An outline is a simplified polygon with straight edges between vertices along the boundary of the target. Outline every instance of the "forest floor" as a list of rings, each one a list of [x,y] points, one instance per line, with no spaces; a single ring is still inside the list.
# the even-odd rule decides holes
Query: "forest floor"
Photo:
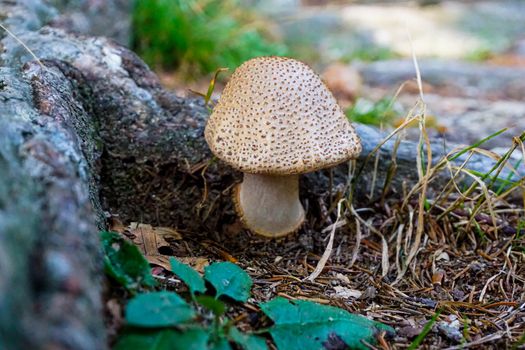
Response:
[[[232,212],[232,220],[213,236],[195,232],[178,231],[179,235],[162,246],[153,273],[170,288],[178,291],[186,289],[169,271],[168,256],[180,257],[200,272],[210,262],[227,260],[238,263],[254,279],[253,298],[247,303],[236,307],[231,316],[242,330],[258,329],[265,324],[255,303],[279,296],[293,300],[302,299],[337,306],[395,327],[397,335],[383,344],[383,348],[406,349],[429,324],[429,331],[420,344],[427,348],[519,349],[525,345],[525,185],[522,179],[511,179],[511,187],[473,185],[471,189],[459,187],[452,180],[441,192],[427,193],[423,181],[405,193],[382,199],[357,198],[338,221],[336,210],[338,191],[332,188],[318,196],[318,203],[308,203],[308,221],[300,231],[280,241],[269,241],[244,230]],[[492,157],[504,156],[510,148],[516,151],[502,163],[509,167],[521,163],[525,156],[525,147],[518,137],[525,129],[525,95],[520,85],[507,77],[525,77],[525,39],[517,34],[525,24],[516,20],[511,7],[487,16],[495,2],[482,2],[471,15],[494,28],[489,39],[459,31],[456,20],[454,32],[449,26],[435,32],[436,23],[465,10],[464,5],[446,1],[441,7],[416,10],[399,6],[391,9],[427,28],[413,36],[423,81],[424,107],[433,123],[427,130],[429,137],[469,145],[504,128],[509,128],[505,133],[486,142],[481,146],[496,153],[486,155]],[[316,34],[324,37],[307,38],[327,55],[317,64],[325,72],[335,68],[335,74],[324,75],[328,85],[338,85],[347,73],[351,80],[358,76],[358,83],[334,92],[343,104],[350,105],[361,97],[376,102],[386,97],[394,99],[402,119],[421,98],[421,91],[411,77],[416,75],[407,42],[398,31],[383,42],[388,48],[388,57],[378,62],[340,63],[334,68],[333,61],[340,61],[347,53],[338,52],[334,43],[343,38],[340,29],[358,18],[365,5],[345,5],[320,11],[317,7],[289,8],[286,13],[271,14],[276,18],[289,19],[278,29],[286,38],[303,37],[296,29],[310,27],[309,23],[326,23]],[[330,233],[336,227],[332,256],[315,282],[306,281],[325,251]],[[356,33],[359,38],[379,37],[384,28],[377,22],[370,22],[368,34]],[[123,227],[117,228],[132,240],[150,227]],[[165,85],[180,86],[180,79],[161,73]],[[416,128],[406,129],[406,137],[418,140],[422,133]],[[191,87],[195,90],[205,92],[208,80],[204,79]],[[479,31],[475,21],[466,19],[461,27]],[[109,321],[114,332],[122,325],[118,317],[112,317]],[[510,19],[506,31],[496,25],[505,16]],[[483,60],[464,60],[465,54],[484,55]],[[372,6],[367,9],[377,11],[375,18],[384,18],[384,10]],[[118,296],[113,295],[107,303],[118,304]],[[476,174],[475,179],[488,179],[490,175]],[[394,130],[395,120],[384,129]],[[435,45],[428,46],[432,34]],[[336,38],[325,33],[339,33]],[[492,39],[493,47],[484,45]],[[459,173],[465,169],[453,169]]]
[[[256,330],[268,324],[256,304],[278,296],[294,300],[308,300],[340,307],[392,326],[397,330],[395,338],[386,340],[387,348],[402,349],[410,345],[434,316],[437,320],[421,343],[426,348],[446,348],[450,349],[473,348],[517,348],[523,341],[525,318],[525,229],[522,208],[501,201],[493,206],[497,229],[493,225],[491,216],[481,212],[472,217],[469,212],[472,207],[469,203],[463,209],[456,209],[439,219],[444,210],[440,206],[424,213],[425,226],[420,232],[415,199],[404,210],[399,202],[371,203],[356,210],[359,216],[348,215],[336,231],[332,255],[319,277],[313,283],[305,279],[312,273],[327,245],[329,233],[321,227],[332,229],[330,217],[322,224],[321,214],[309,209],[309,221],[301,231],[279,241],[270,241],[243,230],[238,220],[224,226],[224,231],[211,237],[200,233],[179,231],[176,238],[163,243],[158,256],[149,257],[153,263],[152,273],[169,289],[183,292],[187,289],[169,270],[168,256],[175,256],[202,272],[205,266],[214,261],[232,261],[243,267],[253,279],[252,298],[243,305],[239,305],[228,314],[242,330]],[[152,228],[132,225],[121,232],[132,239],[143,239]],[[113,327],[119,328],[119,321],[112,320]],[[415,254],[410,261],[408,252],[414,250]],[[107,303],[119,303],[117,297]]]
[[[401,193],[386,193],[382,198],[354,198],[353,206],[347,205],[338,221],[336,207],[339,200],[348,194],[339,188],[327,189],[304,202],[309,217],[300,231],[278,241],[262,238],[245,230],[230,207],[223,208],[227,221],[222,223],[220,231],[213,234],[171,228],[178,233],[166,242],[162,241],[151,260],[153,273],[167,289],[185,292],[186,288],[170,271],[169,256],[176,256],[202,273],[205,266],[215,261],[230,261],[239,264],[253,278],[252,298],[246,303],[235,307],[228,313],[240,329],[257,330],[268,325],[268,320],[262,316],[257,304],[279,296],[293,300],[300,299],[336,306],[392,326],[396,329],[395,337],[382,342],[384,348],[401,349],[408,347],[426,327],[431,327],[421,343],[424,348],[455,349],[469,348],[516,349],[523,345],[525,326],[525,193],[523,179],[509,179],[505,186],[489,183],[500,167],[483,174],[469,174],[476,180],[470,188],[451,181],[439,191],[425,191],[426,179]],[[312,283],[306,279],[314,270],[325,250],[332,229],[335,233],[332,254],[318,278]],[[131,225],[125,229],[118,223],[116,229],[132,240],[144,240],[152,227]],[[516,138],[505,150],[515,149],[514,155],[522,160],[525,153],[523,139]],[[426,174],[442,171],[467,174],[466,169],[444,167],[427,168]],[[231,197],[231,188],[216,188],[212,186],[207,191]],[[501,167],[510,167],[513,161],[488,152],[487,156],[502,160]],[[111,322],[114,333],[123,325],[116,316]],[[113,305],[122,302],[117,292],[108,302]],[[480,185],[482,179],[489,181],[488,185]],[[152,244],[141,241],[140,246]]]

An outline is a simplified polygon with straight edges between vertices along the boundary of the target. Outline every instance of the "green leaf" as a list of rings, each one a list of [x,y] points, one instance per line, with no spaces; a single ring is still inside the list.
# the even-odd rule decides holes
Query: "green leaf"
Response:
[[[204,293],[206,290],[204,279],[193,269],[189,266],[180,262],[176,259],[172,257],[170,260],[172,271],[175,274],[188,286],[192,295],[195,295],[195,292]]]
[[[216,298],[222,295],[225,295],[237,301],[246,302],[250,296],[250,292],[253,282],[247,273],[238,266],[229,262],[219,262],[206,267],[204,274],[204,278],[213,285],[217,292]]]
[[[380,331],[395,332],[392,328],[377,322],[369,320],[362,316],[352,314],[342,309],[301,300],[291,302],[283,298],[277,298],[260,305],[262,311],[276,323],[269,330],[278,349],[295,350],[314,350],[344,345],[353,349],[369,349],[362,343],[362,339],[371,344],[377,343],[375,335]]]
[[[101,238],[104,254],[104,267],[107,274],[118,282],[127,289],[132,290],[136,289],[141,285],[153,287],[156,283],[151,273],[149,264],[142,255],[136,246],[126,240],[116,233],[105,231],[101,233]]]
[[[113,348],[113,350],[126,350],[130,349],[153,350],[171,350],[172,346],[171,344],[175,342],[178,336],[177,332],[170,330],[164,330],[162,331],[143,333],[136,333],[126,334],[121,337]]]
[[[228,71],[228,68],[218,68],[215,72],[214,76],[210,82],[208,88],[207,92],[205,96],[205,105],[207,106],[209,102],[211,99],[213,92],[215,88],[215,84],[218,77],[221,72]]]
[[[430,321],[426,323],[422,331],[414,340],[410,345],[407,350],[414,350],[418,349],[423,341],[427,334],[431,331],[432,327],[437,320],[443,310],[440,309],[436,311],[436,312],[432,317]]]
[[[207,349],[207,343],[209,339],[209,334],[207,330],[203,329],[191,329],[183,332],[173,331],[175,330],[137,331],[122,336],[112,350],[128,350],[132,349],[149,350],[196,350]]]
[[[172,292],[151,292],[153,293],[140,294],[131,300],[127,305],[125,318],[129,325],[141,327],[165,327],[174,326],[189,321],[195,317],[195,313],[191,306],[186,303],[180,296]]]
[[[195,297],[196,302],[214,313],[214,315],[219,316],[223,315],[226,310],[226,307],[224,303],[210,296],[204,295],[200,296]]]
[[[201,328],[195,329],[190,329],[183,332],[179,332],[176,342],[172,344],[172,350],[199,350],[207,348],[207,344],[209,340],[210,334],[209,330]]]
[[[384,98],[376,102],[371,101],[363,98],[358,98],[352,107],[347,110],[346,113],[347,117],[353,121],[371,125],[379,126],[383,124],[389,124],[401,113],[394,108],[394,99]]]
[[[248,334],[243,333],[236,328],[232,327],[229,333],[231,340],[240,345],[243,349],[248,350],[267,350],[268,348],[266,342],[264,338]]]
[[[217,341],[209,345],[208,349],[211,350],[230,350],[232,349],[227,339],[223,338],[219,338]]]

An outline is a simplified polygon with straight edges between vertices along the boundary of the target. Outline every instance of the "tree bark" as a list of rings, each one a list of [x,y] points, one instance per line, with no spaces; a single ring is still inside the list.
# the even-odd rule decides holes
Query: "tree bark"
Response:
[[[184,232],[221,233],[225,225],[236,220],[229,191],[241,175],[213,158],[202,136],[208,112],[200,100],[180,98],[162,88],[157,78],[134,53],[109,39],[79,35],[47,24],[67,24],[56,9],[39,0],[0,1],[0,19],[39,58],[39,62],[16,40],[4,32],[1,37],[0,74],[0,343],[7,349],[43,348],[64,349],[101,349],[106,347],[101,294],[102,263],[97,231],[103,228],[108,213],[117,214],[125,221],[138,221],[176,227]],[[402,141],[397,152],[397,174],[390,185],[393,195],[417,181],[415,166],[416,144]],[[368,192],[372,172],[377,172],[376,189],[380,191],[393,157],[393,140],[380,149],[377,171],[370,162],[357,182],[357,198]],[[327,169],[301,178],[301,196],[309,205],[310,213],[315,212],[315,203],[329,194],[330,174]],[[384,135],[372,128],[360,125],[357,129],[362,138],[364,151],[358,162],[358,168]],[[347,182],[347,164],[334,168],[333,185],[340,190]],[[473,156],[468,165],[482,171],[491,165],[485,158]],[[441,147],[434,151],[435,160],[444,152]],[[435,186],[447,180],[444,176]]]

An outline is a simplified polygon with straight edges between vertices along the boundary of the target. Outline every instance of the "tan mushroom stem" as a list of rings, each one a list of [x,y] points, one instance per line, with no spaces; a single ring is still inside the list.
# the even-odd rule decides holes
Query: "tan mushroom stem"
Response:
[[[295,231],[300,227],[304,220],[305,214],[304,210],[299,200],[299,186],[298,175],[280,176],[276,176],[245,173],[243,182],[238,186],[235,197],[236,207],[239,215],[246,226],[254,232],[267,237],[275,238],[284,236]]]

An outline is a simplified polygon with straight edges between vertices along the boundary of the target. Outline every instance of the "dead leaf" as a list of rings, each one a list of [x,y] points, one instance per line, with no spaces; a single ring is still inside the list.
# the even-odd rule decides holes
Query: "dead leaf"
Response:
[[[342,274],[343,273],[337,273],[336,276],[336,278],[345,284],[350,284],[350,280],[347,276]]]
[[[170,246],[168,240],[178,240],[182,239],[181,235],[174,229],[166,227],[154,227],[150,225],[133,222],[123,231],[116,231],[129,237],[135,245],[139,248],[143,255],[148,256],[153,256],[160,255],[159,250],[161,248],[169,248]]]
[[[161,255],[145,255],[146,260],[151,264],[159,265],[160,266],[169,271],[171,271],[171,265],[169,260],[170,258],[169,256]]]
[[[179,261],[185,264],[191,266],[195,270],[201,273],[204,273],[204,268],[209,265],[209,259],[202,257],[176,257]],[[172,271],[171,266],[170,260],[171,256],[161,255],[146,255],[145,257],[147,261],[151,264],[157,265],[163,267],[165,270]]]
[[[209,265],[209,261],[207,258],[203,257],[180,257],[182,258],[177,258],[179,261],[190,266],[195,270],[200,273],[204,273],[204,268]]]
[[[133,222],[126,228],[117,218],[112,218],[110,229],[123,235],[130,239],[139,249],[149,263],[163,268],[172,272],[170,260],[171,256],[164,255],[159,253],[159,249],[164,247],[169,248],[169,240],[181,240],[182,237],[175,229],[167,227],[154,227],[148,224],[144,224]],[[190,266],[198,272],[203,273],[205,267],[209,265],[209,260],[204,257],[176,257],[179,261]]]
[[[109,219],[109,230],[114,232],[123,233],[125,230],[126,229],[121,220],[116,216],[111,216]]]

